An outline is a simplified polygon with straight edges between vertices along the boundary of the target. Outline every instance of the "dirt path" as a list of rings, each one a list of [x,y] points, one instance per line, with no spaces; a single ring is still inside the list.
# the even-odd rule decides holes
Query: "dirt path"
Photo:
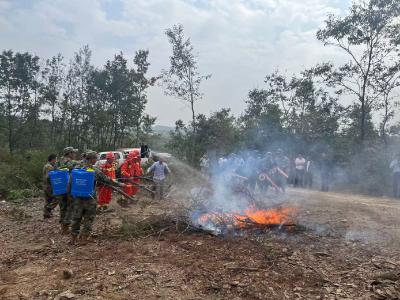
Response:
[[[118,208],[117,212],[97,216],[95,230],[96,242],[82,247],[67,245],[68,237],[59,236],[56,218],[46,221],[41,220],[42,199],[33,199],[22,204],[0,202],[0,299],[400,299],[399,215],[400,204],[394,200],[300,190],[290,190],[286,198],[299,207],[298,222],[306,226],[307,230],[299,232],[266,232],[262,234],[229,238],[211,236],[203,233],[180,232],[170,229],[151,236],[145,232],[135,232],[135,236],[126,235],[131,229],[121,222],[120,212],[142,220],[153,214],[161,214],[170,207],[169,203],[142,202],[127,209]]]
[[[315,191],[301,190],[290,190],[288,199],[295,199],[300,209],[299,221],[309,228],[321,233],[332,233],[337,234],[351,241],[357,240],[372,245],[383,247],[388,247],[399,248],[400,244],[400,200],[385,198],[377,198],[365,196],[336,193],[324,193]]]

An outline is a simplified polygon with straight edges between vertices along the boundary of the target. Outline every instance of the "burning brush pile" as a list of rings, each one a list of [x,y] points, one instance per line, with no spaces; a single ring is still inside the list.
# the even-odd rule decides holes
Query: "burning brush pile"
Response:
[[[254,193],[247,188],[245,178],[238,176],[233,172],[229,171],[215,175],[211,178],[212,186],[207,192],[202,192],[202,202],[200,206],[191,213],[191,221],[194,226],[199,229],[204,230],[216,235],[239,235],[251,232],[261,232],[265,230],[278,229],[286,229],[295,227],[295,218],[297,210],[293,204],[287,204],[282,198],[277,196],[273,199],[267,197],[265,193]],[[200,193],[197,193],[197,199]]]
[[[199,227],[217,234],[225,235],[231,233],[238,233],[251,230],[280,229],[289,226],[294,226],[294,217],[296,209],[292,207],[285,207],[266,209],[258,209],[254,207],[251,207],[242,211],[234,212],[230,212],[216,211],[198,215],[194,220],[194,224]]]

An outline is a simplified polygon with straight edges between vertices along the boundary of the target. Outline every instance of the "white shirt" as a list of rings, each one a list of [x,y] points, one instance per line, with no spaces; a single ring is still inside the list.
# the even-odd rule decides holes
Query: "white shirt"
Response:
[[[305,158],[301,158],[297,157],[295,160],[295,168],[298,170],[304,170],[305,168],[306,161]]]
[[[394,160],[390,163],[390,168],[392,169],[393,173],[400,173],[400,161],[396,159]]]

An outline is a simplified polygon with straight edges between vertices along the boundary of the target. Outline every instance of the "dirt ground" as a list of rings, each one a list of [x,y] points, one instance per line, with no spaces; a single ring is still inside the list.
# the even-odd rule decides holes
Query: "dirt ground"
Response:
[[[0,299],[400,299],[400,201],[396,200],[334,193],[324,193],[302,190],[289,190],[286,200],[299,208],[296,223],[302,225],[302,230],[268,231],[252,235],[229,237],[217,237],[203,232],[183,231],[172,228],[150,231],[144,228],[131,228],[121,220],[121,215],[136,218],[139,222],[154,215],[161,215],[172,208],[169,202],[142,200],[137,204],[122,209],[114,203],[115,212],[97,215],[94,242],[87,245],[75,246],[68,244],[69,237],[60,235],[56,216],[49,220],[42,221],[42,198],[16,203],[0,202]]]

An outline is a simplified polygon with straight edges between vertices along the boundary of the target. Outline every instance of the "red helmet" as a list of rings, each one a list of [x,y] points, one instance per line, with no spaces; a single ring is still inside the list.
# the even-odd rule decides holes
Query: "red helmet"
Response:
[[[115,158],[113,152],[108,152],[106,155],[106,159],[114,159]]]
[[[128,160],[132,160],[136,158],[137,156],[135,152],[133,151],[134,152],[130,152],[127,157]]]
[[[131,153],[134,153],[137,158],[140,154],[139,150],[135,150]]]

